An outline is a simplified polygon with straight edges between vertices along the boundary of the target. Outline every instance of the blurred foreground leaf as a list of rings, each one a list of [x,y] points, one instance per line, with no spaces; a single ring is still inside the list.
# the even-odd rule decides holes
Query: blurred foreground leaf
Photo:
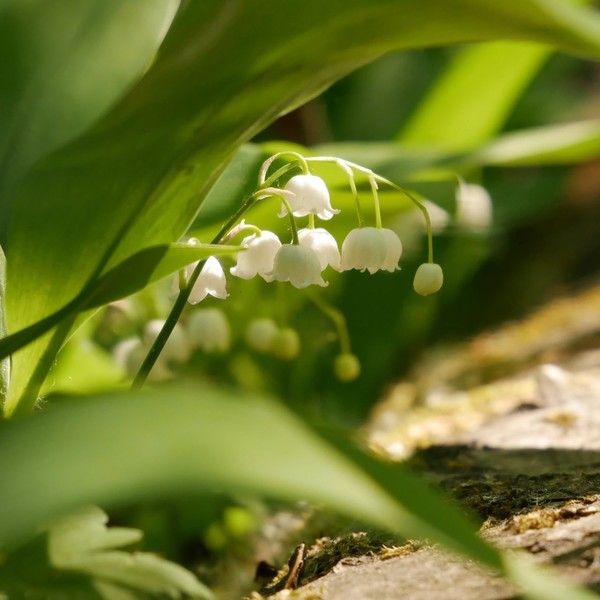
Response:
[[[0,425],[0,473],[4,488],[3,510],[0,516],[0,539],[4,545],[21,542],[53,519],[93,502],[109,506],[146,499],[198,492],[255,493],[291,501],[303,498],[410,537],[424,538],[441,543],[495,569],[504,570],[504,557],[475,534],[473,524],[458,508],[401,465],[387,465],[363,453],[338,434],[320,435],[278,404],[249,396],[228,394],[206,387],[185,388],[64,402],[37,416],[5,422]],[[532,598],[552,598],[552,577],[547,577]],[[570,589],[570,599],[594,598],[594,594]],[[518,584],[522,575],[536,579],[531,569],[522,567],[514,580]]]

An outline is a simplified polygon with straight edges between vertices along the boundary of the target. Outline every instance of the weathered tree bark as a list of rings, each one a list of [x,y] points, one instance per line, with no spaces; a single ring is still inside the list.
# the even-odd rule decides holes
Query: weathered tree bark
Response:
[[[496,385],[504,393],[513,384],[528,391],[502,403],[504,410],[485,411],[486,403],[463,403],[461,407],[438,406],[422,412],[419,419],[410,421],[411,433],[427,431],[437,444],[420,450],[411,459],[429,477],[481,517],[483,536],[498,547],[524,550],[542,562],[552,564],[570,579],[600,590],[600,354],[587,352],[578,356],[564,368],[548,365],[521,373]],[[493,600],[518,597],[509,583],[472,563],[453,556],[436,547],[408,545],[393,549],[373,549],[361,557],[343,558],[326,574],[312,581],[300,578],[301,585],[292,597],[307,600],[438,600]],[[394,444],[394,434],[401,440],[401,449],[410,445],[409,433],[398,429],[389,431],[382,446]],[[280,599],[290,595],[285,590],[274,597]]]

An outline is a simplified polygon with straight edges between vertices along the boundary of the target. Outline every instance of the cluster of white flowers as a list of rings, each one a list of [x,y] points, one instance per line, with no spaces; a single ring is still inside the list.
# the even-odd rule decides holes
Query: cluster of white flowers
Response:
[[[427,232],[429,253],[428,262],[421,264],[414,274],[413,288],[420,295],[427,296],[440,291],[444,278],[441,266],[433,261],[432,231],[445,228],[449,214],[427,200],[419,201],[408,192],[366,168],[334,157],[304,157],[292,152],[283,152],[295,156],[295,164],[290,163],[268,179],[268,169],[280,153],[268,159],[260,169],[258,190],[251,196],[255,201],[278,196],[282,203],[277,216],[290,219],[292,238],[290,243],[283,243],[275,233],[242,222],[228,224],[218,242],[232,239],[242,232],[246,233],[241,242],[235,265],[230,270],[231,275],[246,280],[259,276],[266,282],[288,282],[300,290],[314,285],[324,287],[328,285],[322,273],[328,268],[338,272],[356,270],[373,274],[379,271],[395,272],[399,267],[404,245],[394,230],[382,226],[378,192],[379,183],[389,185],[408,196],[423,214]],[[356,203],[359,226],[347,234],[340,247],[332,234],[325,227],[315,227],[315,219],[329,221],[340,212],[332,206],[329,190],[323,179],[309,172],[308,161],[329,161],[342,168],[348,177]],[[254,319],[246,330],[246,341],[254,350],[288,360],[296,357],[300,348],[300,340],[295,329],[278,327],[271,319]],[[215,309],[195,312],[189,320],[187,333],[197,346],[208,352],[225,350],[230,344],[229,327],[223,314]],[[459,181],[457,192],[457,222],[466,227],[482,229],[489,225],[491,218],[491,201],[484,188]],[[204,263],[188,294],[188,303],[197,304],[209,296],[220,299],[228,298],[226,274],[217,257],[211,256]],[[354,174],[355,170],[367,178],[372,190],[375,212],[375,226],[363,225]],[[350,352],[347,338],[334,364],[334,371],[339,379],[350,382],[360,374],[360,364],[356,356]],[[268,186],[282,174],[294,167],[302,168],[303,173],[292,176],[282,189]],[[174,283],[175,290],[188,283],[191,275],[199,267],[198,263],[187,266]],[[308,226],[298,229],[295,219],[309,217]],[[173,360],[179,360],[167,346],[164,355]],[[197,240],[191,239],[188,243],[197,244]],[[139,342],[147,346],[148,339]]]
[[[323,271],[329,267],[336,271],[359,270],[373,274],[381,270],[391,272],[398,270],[402,251],[402,242],[393,230],[381,227],[361,226],[350,231],[342,243],[341,252],[333,235],[324,228],[312,226],[298,230],[294,243],[282,243],[275,233],[249,226],[256,231],[242,239],[241,246],[245,249],[238,253],[236,265],[230,269],[232,275],[248,280],[258,275],[268,282],[275,281],[289,282],[297,288],[305,288],[311,285],[326,286],[327,282],[322,277]],[[327,221],[340,212],[332,207],[329,191],[322,178],[309,174],[301,174],[291,178],[284,188],[285,200],[279,213],[280,218],[289,216],[288,207],[294,218],[309,216]],[[209,296],[223,299],[227,297],[225,272],[216,257],[211,257],[205,263],[190,293],[189,302],[194,304]],[[416,292],[422,293],[423,285],[415,285]],[[196,265],[191,265],[187,270],[188,276]],[[438,291],[427,286],[427,293]]]

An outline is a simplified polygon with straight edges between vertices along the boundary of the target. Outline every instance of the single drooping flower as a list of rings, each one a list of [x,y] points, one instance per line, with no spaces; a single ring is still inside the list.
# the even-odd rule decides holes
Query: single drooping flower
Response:
[[[245,338],[248,345],[255,350],[259,352],[266,353],[271,351],[273,346],[274,341],[279,329],[276,323],[271,318],[259,318],[251,320],[247,328],[245,334]]]
[[[297,288],[304,288],[310,285],[318,285],[324,287],[328,284],[321,278],[321,268],[318,256],[313,250],[304,246],[292,244],[286,244],[281,246],[275,257],[273,270],[271,274],[272,279],[276,281],[288,281]]]
[[[372,274],[379,270],[394,271],[399,268],[398,264],[402,251],[402,244],[396,233],[389,229],[370,227],[362,227],[350,231],[342,244],[341,263],[342,270],[358,269],[362,271],[367,270]]]
[[[187,323],[187,328],[188,337],[192,345],[207,353],[220,352],[225,352],[229,349],[231,342],[231,335],[229,323],[226,316],[223,311],[217,308],[207,308],[193,311]]]
[[[322,272],[328,265],[337,271],[341,271],[341,258],[337,242],[333,236],[324,228],[305,228],[298,231],[299,244],[313,250],[317,254]]]
[[[273,269],[275,255],[282,245],[277,235],[272,232],[264,230],[260,235],[253,234],[244,238],[241,245],[246,249],[238,253],[236,266],[229,269],[232,275],[245,279],[250,279],[258,274],[267,281],[271,281],[269,274]]]
[[[459,183],[456,194],[456,220],[458,224],[468,229],[475,230],[485,230],[491,225],[492,219],[492,200],[487,190],[483,187],[479,185],[466,183],[461,180]]]
[[[340,211],[332,208],[328,189],[323,179],[317,176],[308,174],[303,174],[292,177],[285,186],[285,190],[289,192],[288,200],[294,216],[301,217],[313,214],[323,220],[329,220]],[[281,217],[287,215],[287,208],[283,203],[279,215]]]
[[[191,304],[196,304],[202,301],[209,295],[220,299],[224,299],[228,297],[225,274],[221,265],[215,257],[211,256],[206,261],[191,291],[188,301]],[[194,266],[188,270],[193,271]]]
[[[427,296],[435,293],[440,290],[443,284],[443,272],[441,266],[435,263],[423,263],[418,268],[415,274],[413,285],[415,291],[422,296]]]

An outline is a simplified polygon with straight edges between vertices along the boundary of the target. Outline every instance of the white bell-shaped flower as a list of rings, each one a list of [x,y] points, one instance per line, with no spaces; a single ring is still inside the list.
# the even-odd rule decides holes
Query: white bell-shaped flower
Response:
[[[297,288],[304,288],[310,285],[318,285],[324,287],[328,285],[321,277],[321,268],[318,256],[313,250],[304,246],[292,244],[286,244],[281,246],[275,257],[273,271],[271,274],[273,280],[280,281],[288,281]]]
[[[191,350],[190,345],[183,327],[178,322],[174,327],[161,353],[161,357],[166,361],[183,362],[189,357]],[[165,320],[155,319],[148,322],[145,327],[142,338],[145,345],[149,348],[154,342],[165,324]]]
[[[323,179],[317,176],[308,174],[302,174],[292,177],[287,183],[284,189],[290,192],[288,200],[294,216],[301,217],[314,214],[323,220],[329,220],[340,211],[332,208],[328,189]],[[281,217],[287,215],[287,209],[283,203],[279,215]]]
[[[202,301],[209,295],[220,299],[224,299],[228,297],[225,274],[221,265],[215,257],[211,256],[206,261],[194,286],[188,299],[189,304],[196,304]]]
[[[342,244],[341,263],[342,270],[358,269],[362,271],[367,270],[372,274],[379,270],[393,271],[398,269],[398,262],[402,252],[402,245],[396,233],[388,229],[369,227],[362,227],[350,231]]]
[[[194,310],[188,320],[186,329],[191,343],[196,347],[207,353],[218,352],[225,352],[229,349],[231,342],[231,333],[229,323],[226,316],[223,311],[217,308],[208,308],[202,309]]]
[[[493,210],[491,197],[485,188],[476,184],[470,184],[460,181],[457,189],[456,198],[456,222],[465,228],[477,231],[488,229],[492,222],[492,214]]]
[[[254,234],[243,239],[241,245],[246,249],[238,253],[236,266],[229,269],[232,275],[245,279],[250,279],[258,274],[267,281],[271,281],[269,274],[273,269],[274,261],[275,256],[282,244],[276,234],[265,230],[259,235]]]
[[[441,266],[435,263],[423,263],[418,268],[415,274],[413,285],[415,291],[422,296],[427,296],[435,293],[440,290],[443,284],[443,272]]]
[[[381,268],[386,271],[393,272],[399,269],[399,265],[398,265],[403,249],[401,241],[397,234],[391,229],[382,228],[379,229],[380,233],[384,238],[386,243],[386,255]]]
[[[337,242],[333,236],[324,228],[306,228],[298,230],[298,236],[300,245],[311,249],[317,254],[321,269],[324,270],[328,265],[337,271],[341,271],[341,258]]]
[[[252,320],[247,327],[245,334],[245,338],[248,345],[255,350],[263,353],[270,352],[273,346],[274,341],[279,331],[277,324],[271,318],[258,318]]]

